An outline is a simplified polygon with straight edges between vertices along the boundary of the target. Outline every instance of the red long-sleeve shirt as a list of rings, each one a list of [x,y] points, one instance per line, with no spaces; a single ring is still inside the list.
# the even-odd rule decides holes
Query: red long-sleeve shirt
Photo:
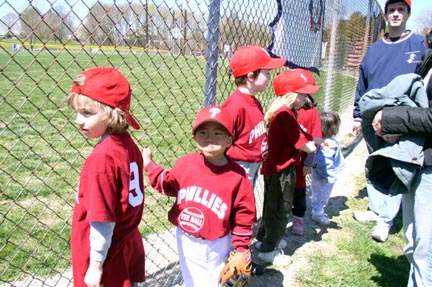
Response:
[[[266,155],[267,151],[267,136],[263,110],[261,104],[253,95],[242,93],[237,89],[221,106],[227,110],[228,110],[234,120],[234,141],[231,147],[227,151],[227,155],[232,159],[236,161],[257,162],[262,162]]]
[[[226,236],[231,230],[233,234],[232,244],[238,249],[244,250],[251,244],[252,234],[252,226],[256,220],[256,210],[253,189],[247,177],[243,168],[231,160],[225,166],[216,166],[207,161],[202,154],[190,154],[179,159],[171,170],[167,171],[152,162],[147,165],[146,169],[151,186],[163,194],[178,198],[168,214],[169,221],[189,235],[202,239],[213,240]]]
[[[305,133],[297,122],[295,112],[287,107],[283,106],[277,110],[269,124],[268,139],[268,156],[262,165],[261,172],[264,175],[271,175],[279,172],[296,163],[300,153],[300,148],[313,139],[309,134]]]

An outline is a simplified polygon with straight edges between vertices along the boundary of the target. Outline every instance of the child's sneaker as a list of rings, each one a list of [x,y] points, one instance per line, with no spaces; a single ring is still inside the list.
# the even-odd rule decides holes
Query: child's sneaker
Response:
[[[287,255],[284,254],[283,250],[277,248],[273,251],[269,252],[259,252],[257,255],[258,258],[263,261],[267,263],[269,263],[275,266],[285,266],[291,264],[292,262],[291,256]]]
[[[304,222],[303,218],[295,216],[294,215],[292,222],[292,226],[291,233],[295,235],[303,235],[304,233]]]
[[[312,218],[312,220],[322,225],[329,225],[331,223],[329,219],[328,220],[327,216],[323,215],[319,216],[313,215]]]

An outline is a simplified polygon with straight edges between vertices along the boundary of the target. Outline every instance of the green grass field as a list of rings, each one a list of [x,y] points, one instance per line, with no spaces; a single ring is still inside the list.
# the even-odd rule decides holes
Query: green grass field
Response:
[[[321,239],[327,241],[332,241],[331,247],[327,249],[322,249],[308,257],[309,265],[298,273],[297,280],[302,287],[330,286],[335,287],[395,287],[406,286],[409,272],[409,264],[403,253],[405,242],[402,225],[402,215],[400,214],[396,217],[392,230],[392,234],[386,243],[378,243],[371,239],[371,232],[375,223],[362,223],[352,219],[352,210],[367,210],[368,204],[365,187],[365,179],[362,175],[353,179],[360,193],[358,197],[349,199],[346,203],[348,212],[342,213],[335,219],[340,230],[338,238],[330,237]]]
[[[74,114],[63,101],[70,87],[71,79],[85,68],[96,66],[113,66],[119,68],[128,78],[133,89],[132,112],[142,126],[141,130],[131,132],[139,145],[148,145],[153,149],[155,161],[169,168],[179,156],[194,150],[190,132],[195,114],[204,103],[204,58],[171,57],[164,55],[131,54],[125,55],[100,53],[96,54],[55,52],[42,51],[37,53],[21,52],[14,54],[2,51],[0,57],[2,76],[0,80],[1,107],[0,114],[0,149],[1,153],[0,194],[0,257],[5,264],[1,263],[0,272],[1,280],[11,280],[22,271],[37,275],[45,275],[70,265],[69,248],[70,220],[73,208],[74,194],[82,164],[96,142],[87,140],[79,133],[74,123]],[[166,211],[172,200],[154,193],[147,187],[146,212],[141,229],[144,236],[165,230],[167,225]]]
[[[25,273],[40,276],[61,272],[70,265],[69,245],[70,223],[79,173],[86,156],[90,153],[95,142],[86,140],[78,131],[74,123],[74,114],[63,101],[69,89],[71,81],[82,69],[97,66],[115,66],[128,77],[133,91],[132,112],[143,129],[130,132],[140,146],[146,145],[152,148],[155,161],[168,168],[172,166],[177,158],[195,150],[191,135],[191,126],[197,111],[202,107],[204,100],[206,60],[201,57],[172,56],[167,54],[120,53],[110,50],[93,53],[83,50],[70,51],[66,50],[52,51],[46,50],[13,52],[6,49],[0,51],[1,76],[0,81],[0,150],[1,154],[0,173],[0,261],[0,281],[8,282]],[[146,185],[146,206],[141,231],[143,236],[164,231],[169,227],[166,212],[172,203],[172,199],[156,194]],[[217,104],[226,98],[234,89],[233,80],[226,74],[228,61],[220,59],[219,68]],[[332,91],[351,98],[353,93],[353,79],[342,74],[334,73]],[[315,97],[319,104],[318,108],[323,109],[326,72],[322,71],[316,82],[323,87]],[[332,110],[340,110],[346,102],[343,96],[336,96],[331,102]],[[272,96],[272,87],[260,96],[265,110]]]

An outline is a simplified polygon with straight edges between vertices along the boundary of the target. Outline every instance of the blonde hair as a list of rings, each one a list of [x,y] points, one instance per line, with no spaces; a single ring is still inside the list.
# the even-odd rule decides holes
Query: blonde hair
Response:
[[[65,100],[72,109],[77,110],[80,100],[95,107],[103,110],[104,115],[103,119],[107,124],[107,128],[105,133],[115,135],[120,134],[124,132],[128,129],[128,124],[126,119],[122,111],[102,103],[91,98],[90,97],[73,92],[70,92],[67,96]],[[85,79],[85,75],[79,74],[73,81],[76,85],[80,86],[84,85]]]
[[[292,108],[293,103],[295,102],[298,94],[296,93],[291,92],[284,95],[275,97],[272,101],[264,117],[267,125],[272,119],[274,114],[277,110],[283,106],[285,106],[289,108]]]

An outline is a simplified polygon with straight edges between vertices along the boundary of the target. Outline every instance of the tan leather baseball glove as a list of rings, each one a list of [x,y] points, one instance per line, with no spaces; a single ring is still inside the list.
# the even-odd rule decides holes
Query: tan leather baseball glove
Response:
[[[219,282],[220,286],[225,287],[245,287],[249,285],[252,265],[251,260],[251,254],[249,248],[247,251],[241,252],[232,251],[226,263],[219,276]]]

